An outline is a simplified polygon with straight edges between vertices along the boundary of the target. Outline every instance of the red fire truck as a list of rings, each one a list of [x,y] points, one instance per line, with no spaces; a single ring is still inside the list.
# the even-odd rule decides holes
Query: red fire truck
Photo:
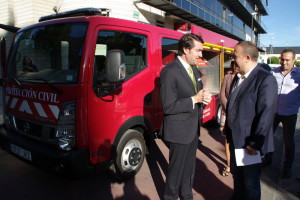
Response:
[[[4,101],[3,112],[4,123],[0,130],[0,143],[2,148],[12,153],[25,161],[33,163],[46,163],[57,171],[73,174],[81,173],[83,168],[92,169],[101,166],[109,167],[119,178],[129,178],[135,175],[142,165],[145,155],[149,150],[149,145],[160,127],[163,117],[159,94],[159,76],[161,69],[175,58],[178,40],[182,37],[182,32],[126,20],[97,16],[97,10],[89,9],[85,11],[79,11],[86,16],[69,17],[79,14],[73,11],[42,18],[42,22],[20,29],[16,34],[7,60],[2,53],[3,75],[3,97]],[[206,41],[204,55],[205,60],[199,61],[199,67],[208,88],[216,94],[218,93],[223,68],[230,59],[230,54],[235,41],[225,37],[191,25],[189,30],[197,34],[201,32]],[[219,104],[217,94],[212,103],[205,108],[203,122],[215,118]],[[223,44],[208,43],[212,39],[221,41]],[[231,41],[226,48],[224,40]],[[1,52],[5,50],[5,45],[1,45]],[[212,70],[218,71],[213,77]]]

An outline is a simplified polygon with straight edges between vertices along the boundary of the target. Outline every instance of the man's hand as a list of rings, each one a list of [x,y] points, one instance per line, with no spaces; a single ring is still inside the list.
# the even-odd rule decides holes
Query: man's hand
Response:
[[[206,105],[210,103],[211,99],[211,95],[208,90],[209,89],[202,89],[204,90],[200,90],[196,95],[191,98],[193,98],[195,103],[202,103]]]
[[[210,103],[212,98],[212,96],[207,89],[204,89],[203,96],[203,102],[202,103],[206,105]]]
[[[247,146],[246,149],[247,149],[247,153],[250,155],[257,155],[257,151],[249,146]]]

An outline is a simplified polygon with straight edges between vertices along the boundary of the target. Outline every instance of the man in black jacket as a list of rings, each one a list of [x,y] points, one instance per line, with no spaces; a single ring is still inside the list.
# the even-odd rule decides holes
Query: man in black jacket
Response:
[[[185,34],[180,40],[178,46],[178,57],[163,69],[160,76],[160,85],[161,101],[165,115],[162,127],[160,133],[165,141],[169,143],[170,150],[169,157],[169,163],[164,198],[166,200],[174,200],[178,198],[180,193],[185,200],[193,199],[192,187],[194,175],[196,159],[196,152],[200,128],[200,103],[208,104],[211,99],[211,95],[203,87],[200,77],[200,72],[192,65],[196,65],[199,57],[202,57],[203,44],[203,40],[200,36],[193,34]]]

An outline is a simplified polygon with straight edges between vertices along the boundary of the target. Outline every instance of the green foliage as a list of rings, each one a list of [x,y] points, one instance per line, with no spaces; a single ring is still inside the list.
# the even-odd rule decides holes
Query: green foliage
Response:
[[[297,67],[300,67],[300,61],[296,61],[295,64]]]
[[[267,60],[267,63],[270,64],[280,64],[280,62],[279,57],[273,56],[271,58],[270,56]]]

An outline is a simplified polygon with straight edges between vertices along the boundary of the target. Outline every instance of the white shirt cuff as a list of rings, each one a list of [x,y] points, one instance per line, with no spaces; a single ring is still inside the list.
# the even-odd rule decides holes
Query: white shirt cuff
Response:
[[[195,103],[193,97],[191,97],[193,105],[193,110],[195,107]]]

